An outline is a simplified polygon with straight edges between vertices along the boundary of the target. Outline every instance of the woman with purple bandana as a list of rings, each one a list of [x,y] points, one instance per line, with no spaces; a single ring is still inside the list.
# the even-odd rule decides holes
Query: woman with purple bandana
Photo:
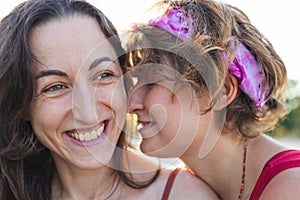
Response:
[[[170,157],[179,157],[191,170],[194,174],[204,180],[214,189],[221,199],[229,200],[238,199],[300,199],[299,187],[300,183],[300,151],[289,149],[270,138],[264,132],[271,130],[286,113],[284,104],[287,87],[286,67],[270,43],[250,22],[247,16],[237,8],[216,1],[196,0],[165,1],[154,6],[162,13],[151,19],[148,24],[136,24],[129,33],[129,39],[127,44],[128,58],[128,64],[132,69],[130,77],[134,86],[129,93],[129,111],[138,116],[138,130],[142,137],[140,146],[142,151],[149,155],[163,158]]]

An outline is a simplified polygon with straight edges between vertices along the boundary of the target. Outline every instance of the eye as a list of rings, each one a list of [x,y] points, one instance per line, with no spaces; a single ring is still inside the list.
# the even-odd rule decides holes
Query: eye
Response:
[[[65,85],[61,84],[54,84],[56,85],[52,85],[43,90],[42,93],[52,93],[57,92],[63,90],[67,88]]]
[[[147,87],[152,88],[158,84],[157,82],[155,83],[150,83],[146,84]]]
[[[99,80],[107,79],[108,78],[113,76],[113,74],[109,72],[102,72],[104,73],[100,73],[97,78]]]
[[[106,72],[101,72],[97,74],[93,80],[94,83],[99,84],[108,84],[114,82],[116,79],[117,78],[114,73],[109,71],[104,71]]]

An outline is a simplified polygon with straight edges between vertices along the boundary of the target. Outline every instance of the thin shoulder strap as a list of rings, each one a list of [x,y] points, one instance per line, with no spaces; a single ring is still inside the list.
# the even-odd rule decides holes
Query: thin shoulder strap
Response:
[[[165,187],[164,190],[162,198],[162,200],[168,200],[173,184],[176,177],[181,168],[175,168],[170,174]]]
[[[274,177],[281,172],[287,169],[296,167],[300,167],[300,151],[296,150],[288,150],[280,152],[272,157],[265,165],[259,177],[253,190],[249,200],[255,200],[259,199],[259,198],[267,185],[271,180]]]

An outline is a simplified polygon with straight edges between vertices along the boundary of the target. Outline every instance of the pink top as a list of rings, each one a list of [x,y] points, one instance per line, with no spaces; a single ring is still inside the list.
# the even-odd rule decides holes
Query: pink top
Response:
[[[259,177],[253,190],[249,200],[258,200],[267,185],[272,179],[274,177],[281,172],[287,169],[293,168],[296,167],[300,167],[300,151],[298,150],[288,150],[280,152],[272,157],[265,165]]]

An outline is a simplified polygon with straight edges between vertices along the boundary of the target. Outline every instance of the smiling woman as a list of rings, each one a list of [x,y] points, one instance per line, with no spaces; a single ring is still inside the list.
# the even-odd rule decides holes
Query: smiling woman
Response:
[[[275,50],[272,44],[249,20],[248,16],[240,9],[231,5],[222,3],[217,0],[163,0],[156,4],[152,8],[161,12],[155,15],[146,23],[135,24],[128,32],[126,48],[128,52],[127,65],[132,75],[134,85],[128,93],[129,111],[137,116],[138,130],[142,138],[140,145],[142,151],[148,155],[166,158],[178,157],[198,176],[211,186],[221,199],[227,200],[238,199],[298,199],[300,195],[299,191],[300,169],[300,151],[281,144],[266,135],[265,132],[273,129],[281,118],[285,117],[285,97],[287,86],[287,78],[285,64]],[[158,65],[158,70],[153,70]]]
[[[30,109],[32,125],[38,138],[43,144],[54,152],[53,157],[58,165],[61,160],[55,157],[65,157],[66,160],[72,160],[79,165],[93,167],[89,162],[95,162],[96,166],[102,163],[107,164],[111,158],[125,120],[126,106],[123,102],[126,102],[126,98],[121,80],[122,72],[115,52],[112,46],[107,42],[104,34],[97,27],[97,23],[89,18],[90,17],[71,17],[64,20],[52,20],[49,24],[39,26],[33,29],[30,36],[30,46],[35,59],[33,67],[36,83],[36,87]],[[119,94],[117,98],[112,98],[114,93]],[[84,147],[85,153],[78,145]],[[114,118],[113,113],[117,113]],[[58,32],[55,30],[63,30]]]
[[[126,107],[123,103],[126,99],[122,78],[123,70],[120,65],[122,59],[119,54],[122,50],[114,28],[105,16],[97,9],[82,1],[46,1],[29,1],[20,5],[9,15],[2,20],[0,29],[1,35],[1,46],[0,50],[1,74],[0,80],[1,84],[1,142],[1,199],[41,199],[82,198],[86,195],[94,195],[100,197],[117,196],[121,193],[106,189],[112,187],[116,189],[125,187],[125,182],[114,182],[117,177],[127,181],[121,161],[113,163],[113,158],[122,156],[121,150],[115,153],[116,143],[122,148],[124,137],[119,137],[125,122]],[[131,181],[136,187],[145,186],[155,178],[155,173],[151,174],[146,185]],[[79,175],[85,171],[85,176]],[[119,98],[112,98],[117,94]]]

